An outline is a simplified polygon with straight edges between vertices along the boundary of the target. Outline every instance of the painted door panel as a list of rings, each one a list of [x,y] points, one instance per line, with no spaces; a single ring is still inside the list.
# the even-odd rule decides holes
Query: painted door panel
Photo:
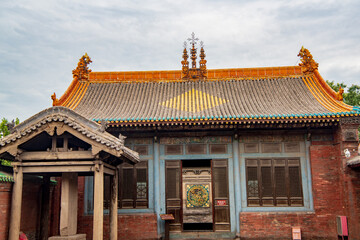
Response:
[[[182,172],[183,206],[183,223],[213,223],[212,204],[212,194],[211,171],[211,167],[198,167],[196,168],[183,168]]]

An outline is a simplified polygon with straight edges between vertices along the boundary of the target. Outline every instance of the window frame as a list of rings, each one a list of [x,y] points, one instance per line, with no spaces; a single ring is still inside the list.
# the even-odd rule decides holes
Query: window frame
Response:
[[[245,158],[246,176],[246,188],[247,206],[250,207],[304,207],[304,199],[302,183],[301,163],[300,158]],[[262,169],[265,165],[262,164],[262,161],[270,161],[270,165],[265,166],[270,167],[271,187],[271,196],[263,196],[264,189]],[[289,169],[292,167],[297,167],[298,171],[298,179],[300,194],[302,196],[291,196],[291,181]],[[258,196],[249,196],[249,168],[256,168],[256,173],[258,185]],[[284,170],[285,183],[284,185],[285,189],[282,188],[286,194],[286,196],[277,196],[276,168],[283,168]],[[299,164],[293,164],[289,163],[289,162],[295,160]],[[279,164],[275,162],[279,160],[284,162],[284,164]],[[288,202],[285,204],[279,204],[280,200]],[[256,164],[248,164],[249,161],[256,161]],[[269,202],[272,201],[272,204],[268,204],[264,203],[265,201]],[[250,203],[252,202],[258,201],[258,204]],[[302,203],[296,204],[295,202],[298,201]]]
[[[130,209],[148,209],[149,207],[149,161],[147,160],[141,160],[141,163],[140,163],[134,165],[126,166],[125,164],[121,164],[119,168],[119,180],[118,185],[119,183],[118,196],[118,208],[119,210]],[[132,183],[133,183],[132,190],[132,198],[128,198],[126,199],[122,198],[122,192],[123,188],[122,181],[122,177],[124,176],[123,171],[125,169],[131,169],[133,170]],[[146,199],[140,198],[137,197],[137,188],[138,178],[137,173],[138,173],[137,169],[146,169]],[[132,201],[132,207],[123,207],[123,203],[127,200],[128,201]],[[140,202],[145,202],[145,206],[138,206],[138,203],[142,203]],[[144,164],[140,164],[142,163],[146,163]]]
[[[311,213],[315,212],[314,207],[313,195],[312,190],[312,179],[310,157],[310,150],[311,142],[306,140],[304,136],[304,141],[290,141],[292,142],[298,142],[300,145],[300,152],[294,152],[290,153],[286,152],[276,153],[263,153],[260,151],[257,153],[253,153],[245,152],[245,144],[250,143],[256,143],[261,144],[263,141],[251,141],[247,140],[243,141],[239,141],[238,145],[239,157],[239,165],[240,175],[238,179],[240,187],[235,190],[240,192],[239,197],[241,200],[239,204],[240,212],[306,212]],[[245,159],[250,158],[284,158],[299,158],[300,160],[301,178],[302,184],[303,202],[303,206],[295,207],[297,206],[278,206],[274,207],[262,206],[257,206],[255,207],[247,205],[247,187]],[[281,143],[284,144],[289,141],[285,141]],[[262,147],[259,144],[259,149]]]

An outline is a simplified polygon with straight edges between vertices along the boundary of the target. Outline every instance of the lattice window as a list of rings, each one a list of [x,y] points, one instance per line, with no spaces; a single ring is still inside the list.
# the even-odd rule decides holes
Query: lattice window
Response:
[[[119,181],[119,208],[148,208],[148,161],[142,161],[135,165],[125,163],[124,162],[120,168]]]
[[[246,159],[247,189],[247,198],[248,206],[303,206],[303,198],[301,176],[301,168],[299,159]]]

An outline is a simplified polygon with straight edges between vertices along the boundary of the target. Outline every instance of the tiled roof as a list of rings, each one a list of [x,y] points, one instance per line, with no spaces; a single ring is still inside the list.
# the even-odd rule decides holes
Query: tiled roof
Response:
[[[79,132],[83,135],[103,145],[105,152],[107,148],[117,151],[130,161],[137,163],[139,160],[139,154],[124,146],[124,140],[117,138],[109,133],[106,132],[101,125],[87,119],[75,112],[65,107],[58,106],[56,107],[48,108],[31,117],[18,125],[13,129],[13,133],[5,137],[0,139],[0,155],[5,154],[2,148],[8,144],[15,142],[25,136],[35,131],[39,128],[51,122],[62,122],[72,128]]]
[[[316,70],[311,73],[303,74],[301,67],[297,66],[289,67],[229,69],[208,70],[207,80],[183,80],[181,71],[112,72],[91,72],[87,81],[74,81],[60,100],[58,104],[74,110],[85,117],[99,122],[105,120],[113,124],[126,125],[130,123],[146,123],[155,124],[166,121],[171,122],[197,121],[204,122],[220,120],[243,121],[248,121],[252,119],[273,119],[277,120],[295,118],[303,119],[320,118],[338,118],[342,116],[356,115],[360,114],[360,109],[345,104],[337,100],[335,92],[329,87]]]

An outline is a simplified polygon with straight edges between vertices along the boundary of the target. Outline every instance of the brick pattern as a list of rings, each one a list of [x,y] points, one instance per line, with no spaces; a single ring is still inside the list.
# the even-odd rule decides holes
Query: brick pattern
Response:
[[[2,183],[1,181],[0,186],[0,239],[7,239],[8,237],[8,232],[10,217],[10,211],[12,183]]]
[[[135,239],[157,239],[157,219],[155,214],[143,213],[139,213],[135,214],[118,214],[118,239],[126,239],[130,240]],[[85,177],[79,177],[78,186],[79,193],[78,206],[78,233],[85,233],[88,240],[92,239],[93,223],[93,215],[85,216],[84,213],[84,193]],[[109,239],[109,216],[104,214],[104,239]]]
[[[23,187],[22,205],[21,220],[21,225],[20,230],[25,233],[29,240],[37,239],[40,226],[40,210],[41,188],[41,184],[30,182],[24,182]],[[12,187],[12,183],[0,183],[0,239],[8,239],[8,234],[10,221],[11,203]]]

